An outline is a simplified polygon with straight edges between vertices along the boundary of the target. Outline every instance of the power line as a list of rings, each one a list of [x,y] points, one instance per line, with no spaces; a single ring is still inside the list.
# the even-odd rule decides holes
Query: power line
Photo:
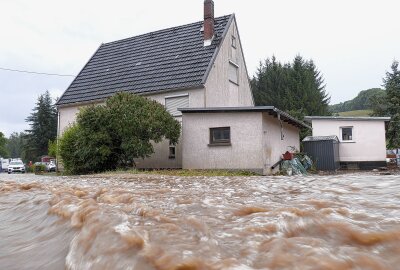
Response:
[[[37,72],[33,71],[20,70],[14,69],[4,68],[0,67],[0,70],[16,72],[23,73],[35,74],[40,75],[54,76],[71,77],[75,77],[75,75],[60,74],[52,73]]]

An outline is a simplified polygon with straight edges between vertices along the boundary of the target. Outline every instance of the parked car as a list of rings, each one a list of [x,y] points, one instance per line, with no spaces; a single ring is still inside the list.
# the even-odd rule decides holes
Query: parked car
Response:
[[[19,160],[15,160],[17,161],[12,161],[9,163],[8,170],[8,174],[15,173],[13,172],[18,172],[25,173],[25,166],[23,162]]]
[[[48,162],[36,162],[33,164],[37,167],[39,166],[43,166],[42,172],[43,171],[51,172],[54,171],[55,173],[56,169],[56,166],[54,162],[52,161]],[[35,170],[39,171],[41,170],[37,169]]]
[[[52,161],[51,160],[49,164],[48,162],[47,169],[47,171],[50,172],[56,172],[56,164]]]

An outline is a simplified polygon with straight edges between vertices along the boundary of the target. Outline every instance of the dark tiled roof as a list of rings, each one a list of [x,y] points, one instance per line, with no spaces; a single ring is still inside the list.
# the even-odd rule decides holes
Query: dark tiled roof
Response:
[[[210,46],[204,46],[203,33],[200,31],[204,21],[158,31],[108,43],[102,44],[93,56],[61,97],[57,104],[62,105],[79,102],[88,102],[106,98],[120,91],[127,91],[135,93],[141,93],[201,86],[203,77],[206,72],[213,55],[222,37],[229,20],[232,15],[215,18],[216,37]]]

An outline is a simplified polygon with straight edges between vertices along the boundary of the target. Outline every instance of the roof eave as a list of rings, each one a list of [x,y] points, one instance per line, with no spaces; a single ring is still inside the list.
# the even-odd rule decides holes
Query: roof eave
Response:
[[[198,84],[191,86],[187,87],[183,87],[167,89],[162,89],[160,90],[143,92],[135,93],[134,94],[145,96],[149,96],[162,93],[165,93],[177,91],[181,91],[188,90],[188,91],[196,89],[203,89],[205,86],[202,84]],[[63,104],[56,104],[57,108],[71,107],[76,106],[82,106],[97,103],[105,102],[109,97],[108,98],[96,99],[85,101],[65,103]]]
[[[388,122],[392,119],[389,117],[349,117],[331,116],[305,116],[305,121],[310,122],[312,122],[312,120],[319,120],[346,121],[381,121]]]

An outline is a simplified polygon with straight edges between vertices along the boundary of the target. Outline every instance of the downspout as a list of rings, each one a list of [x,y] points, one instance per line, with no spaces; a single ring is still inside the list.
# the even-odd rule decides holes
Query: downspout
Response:
[[[283,126],[280,113],[278,112],[277,114],[279,122],[280,122],[281,134],[281,140],[284,140]]]

